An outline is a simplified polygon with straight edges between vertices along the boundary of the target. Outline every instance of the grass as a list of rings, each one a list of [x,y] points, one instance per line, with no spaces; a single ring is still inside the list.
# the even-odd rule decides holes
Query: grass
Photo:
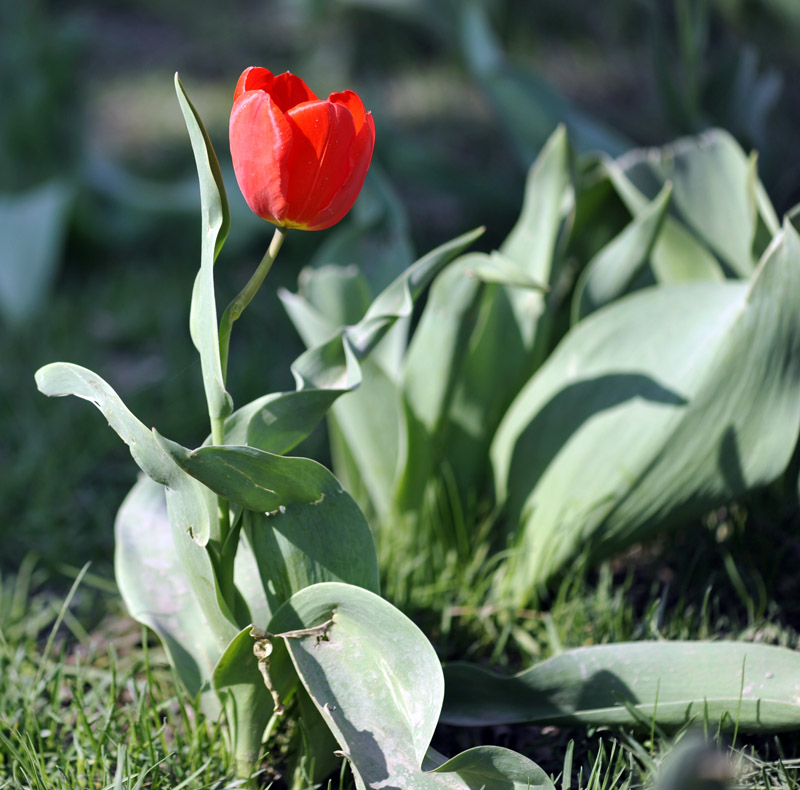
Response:
[[[223,722],[207,721],[177,684],[160,647],[149,634],[126,616],[112,581],[85,568],[75,573],[70,592],[52,592],[59,583],[51,571],[30,558],[0,583],[0,788],[236,788]],[[466,657],[514,670],[571,646],[640,638],[751,638],[796,647],[798,640],[790,610],[784,610],[772,585],[780,570],[764,565],[732,578],[729,559],[744,535],[747,518],[724,535],[731,544],[719,549],[719,515],[690,535],[677,535],[607,563],[594,573],[577,570],[565,577],[549,604],[512,618],[510,611],[480,607],[480,577],[492,569],[487,560],[465,569],[445,557],[438,586],[420,587],[410,599],[414,613],[443,657]],[[544,766],[562,790],[623,790],[652,786],[660,772],[664,789],[690,787],[687,771],[712,781],[702,787],[723,787],[722,781],[735,777],[736,788],[800,788],[800,753],[792,736],[737,737],[731,749],[731,733],[717,733],[713,722],[707,722],[708,742],[695,740],[694,733],[635,732],[526,726],[472,729],[440,726],[433,746],[448,755],[479,744],[496,744],[519,750]],[[280,785],[280,744],[265,757],[259,786]],[[773,604],[764,608],[746,591],[764,586]],[[767,551],[766,541],[749,535],[750,552]],[[697,550],[690,557],[685,545],[691,538]],[[747,598],[737,599],[737,586]]]

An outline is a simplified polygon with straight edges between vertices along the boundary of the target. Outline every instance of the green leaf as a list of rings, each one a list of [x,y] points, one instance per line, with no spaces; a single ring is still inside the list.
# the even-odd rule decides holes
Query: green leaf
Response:
[[[402,380],[405,420],[405,437],[399,463],[399,473],[394,496],[401,511],[408,511],[412,517],[418,516],[428,480],[440,461],[442,452],[441,433],[465,359],[480,298],[484,293],[483,283],[470,273],[490,257],[480,253],[472,253],[462,257],[437,276],[431,288],[426,305],[405,356]]]
[[[230,218],[226,194],[217,158],[200,116],[189,100],[176,72],[175,86],[179,102],[191,141],[200,183],[202,228],[201,265],[194,284],[190,316],[190,328],[193,341],[200,355],[204,384],[210,417],[220,419],[228,416],[232,409],[232,401],[226,390],[220,360],[220,351],[213,274],[214,263],[228,234]]]
[[[481,228],[447,242],[421,258],[385,289],[373,302],[359,321],[339,330],[339,336],[360,362],[361,387],[333,405],[331,413],[332,434],[337,445],[336,456],[341,459],[347,456],[350,470],[358,469],[371,507],[382,516],[388,516],[392,508],[392,493],[397,472],[402,421],[401,400],[393,372],[371,358],[366,359],[381,341],[388,341],[387,333],[397,322],[410,319],[414,302],[439,271],[482,233]],[[306,299],[283,291],[280,296],[295,326],[307,345],[329,342],[333,328],[330,318],[323,315]],[[334,362],[332,355],[331,362],[320,365],[315,375],[321,380],[326,377],[326,369],[330,369],[331,386],[342,386],[341,361]]]
[[[213,673],[213,687],[225,709],[236,765],[237,777],[249,777],[256,766],[261,748],[263,734],[274,710],[273,700],[266,686],[254,652],[254,640],[251,626],[247,626],[233,638],[219,659]]]
[[[376,297],[361,320],[356,324],[345,328],[345,334],[361,360],[370,351],[384,335],[387,329],[399,318],[410,317],[414,303],[438,272],[454,258],[478,239],[484,232],[484,228],[478,228],[457,237],[439,246],[418,260]]]
[[[343,394],[355,390],[362,382],[362,371],[348,341],[339,333],[327,342],[306,351],[292,364],[292,371],[298,387],[294,392],[272,393],[261,397],[234,412],[225,423],[226,444],[244,444],[280,455],[287,453],[309,435],[324,417],[332,404]]]
[[[608,555],[773,480],[787,465],[800,425],[800,320],[794,307],[800,299],[800,238],[787,222],[750,282],[701,282],[649,289],[618,300],[577,324],[511,405],[496,433],[491,452],[499,501],[506,503],[510,524],[517,528],[512,568],[506,576],[520,601],[584,549],[593,557]]]
[[[181,567],[222,650],[237,630],[235,618],[219,595],[211,562],[205,548],[211,537],[211,526],[216,524],[215,511],[216,503],[210,500],[210,492],[183,471],[163,449],[156,438],[126,407],[114,390],[101,378],[87,369],[67,363],[51,363],[36,372],[37,387],[50,397],[73,395],[90,401],[103,413],[109,424],[128,446],[135,461],[150,478],[165,487],[167,507],[174,545]]]
[[[464,256],[450,266],[437,277],[431,288],[425,308],[404,359],[403,378],[403,391],[410,407],[432,437],[436,434],[446,413],[470,337],[479,300],[483,293],[482,282],[471,274],[490,258],[482,253],[473,253]]]
[[[359,278],[366,286],[367,304],[371,293],[378,293],[410,266],[415,259],[407,215],[402,202],[384,173],[373,161],[359,198],[345,221],[325,235],[323,242],[305,272],[313,273],[309,280],[316,281],[316,275],[326,269],[358,268]],[[363,309],[356,317],[333,321],[336,326],[352,323],[363,315]],[[325,314],[330,316],[310,294],[306,293],[306,298]],[[327,301],[323,293],[320,298]]]
[[[677,728],[693,722],[738,729],[744,732],[767,732],[800,727],[800,702],[797,679],[800,674],[800,653],[778,647],[742,642],[670,642],[660,641],[611,644],[577,648],[540,663],[517,675],[504,677],[467,663],[454,663],[445,667],[446,694],[442,719],[447,723],[465,726],[493,726],[524,722],[560,725],[614,725]]]
[[[635,277],[649,262],[650,254],[662,228],[671,194],[671,187],[667,183],[652,203],[635,217],[623,231],[596,254],[583,271],[574,292],[572,307],[572,319],[574,323],[600,307],[623,295],[630,287]]]
[[[524,269],[533,281],[545,284],[551,284],[556,248],[563,221],[574,207],[574,197],[571,180],[569,143],[566,130],[560,126],[549,139],[529,171],[520,216],[500,248],[501,253]]]
[[[115,525],[115,577],[127,610],[133,618],[149,627],[158,634],[181,681],[191,696],[197,696],[204,688],[208,689],[212,671],[221,654],[222,649],[194,595],[192,588],[179,559],[168,517],[164,487],[143,475],[127,495],[117,514]],[[203,709],[208,710],[207,699]]]
[[[703,242],[690,232],[680,219],[675,216],[666,216],[660,234],[652,252],[651,266],[658,282],[666,285],[696,280],[721,280],[725,277],[721,267],[714,255]],[[645,157],[644,152],[632,152],[629,156],[616,160],[605,159],[602,164],[612,184],[630,212],[635,216],[646,210],[650,200],[649,195],[655,196],[666,185],[660,182],[648,183],[645,195],[631,180],[627,171],[639,156]]]
[[[758,205],[756,186],[758,182],[754,159],[748,159],[734,139],[723,130],[713,130],[693,138],[685,138],[662,148],[631,152],[617,162],[633,185],[650,201],[667,181],[673,185],[673,207],[678,218],[724,262],[737,277],[749,277],[755,267],[753,252]],[[774,220],[774,211],[767,210],[768,217]]]
[[[326,582],[298,592],[274,617],[270,627],[281,637],[301,681],[352,766],[357,788],[383,786],[417,790],[448,788],[499,790],[554,787],[546,774],[527,758],[496,746],[467,751],[430,772],[421,770],[439,714],[444,690],[441,667],[432,646],[416,626],[398,610],[373,593],[348,585]]]
[[[145,427],[127,408],[117,394],[105,381],[92,371],[70,363],[56,362],[40,368],[35,376],[38,389],[50,398],[71,395],[87,400],[97,407],[108,421],[109,425],[127,445],[135,462],[150,478],[172,490],[178,496],[185,495],[186,501],[198,503],[196,509],[187,509],[187,530],[201,546],[207,542],[209,533],[209,517],[203,497],[195,495],[199,488],[198,484],[184,473],[162,448],[152,432]]]
[[[0,267],[0,313],[11,325],[21,325],[43,307],[52,286],[61,257],[66,233],[68,216],[73,197],[73,190],[60,181],[51,181],[21,195],[0,195],[0,237],[3,241],[3,261]]]
[[[442,462],[451,470],[463,504],[484,494],[488,477],[488,451],[493,433],[508,405],[548,352],[558,300],[542,292],[558,283],[561,272],[558,248],[574,203],[570,169],[570,149],[564,129],[558,129],[551,137],[529,172],[521,213],[511,232],[493,259],[506,271],[507,283],[489,284],[480,290],[474,282],[471,287],[482,294],[477,307],[469,306],[460,296],[449,303],[444,288],[437,299],[443,315],[452,314],[448,321],[467,322],[458,330],[459,344],[455,349],[458,377],[451,381],[437,373],[441,390],[448,393],[449,412],[441,431]],[[422,469],[414,468],[414,459],[407,454],[405,487],[412,493],[405,498],[412,504],[414,497],[408,479],[417,478],[416,492],[421,492]],[[428,337],[429,353],[439,359],[433,340],[436,330],[432,320]],[[426,380],[411,383],[409,374],[406,386],[430,388],[432,384]],[[424,453],[425,436],[417,432],[416,444]],[[462,334],[467,328],[471,333],[465,346]],[[415,438],[411,424],[408,436]],[[535,283],[540,286],[539,290],[529,287]],[[432,370],[424,378],[435,376]]]
[[[331,473],[321,465],[309,459],[277,456],[251,447],[207,447],[191,452],[173,443],[162,440],[182,468],[221,496],[243,507],[244,530],[254,554],[270,610],[274,611],[297,590],[320,581],[343,581],[377,591],[379,587],[377,560],[371,532],[363,514],[355,502]]]
[[[467,270],[467,275],[477,279],[483,283],[504,285],[518,288],[539,291],[544,293],[548,291],[548,286],[530,277],[527,271],[521,266],[498,251],[494,251],[488,255],[474,255],[470,266]]]
[[[302,270],[298,279],[299,294],[327,321],[332,333],[341,327],[356,323],[366,312],[372,299],[370,285],[356,264],[340,265],[327,264],[315,269],[306,267]],[[321,341],[308,342],[309,347]]]

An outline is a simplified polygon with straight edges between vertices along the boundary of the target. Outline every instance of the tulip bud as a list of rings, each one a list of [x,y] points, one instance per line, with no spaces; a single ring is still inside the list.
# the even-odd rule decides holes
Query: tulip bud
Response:
[[[351,208],[361,190],[372,156],[375,134],[373,118],[353,91],[331,94],[327,100],[319,100],[301,78],[287,72],[276,77],[266,68],[250,67],[243,72],[236,86],[230,122],[230,145],[236,178],[247,203],[256,215],[281,227],[317,230],[328,228],[341,220]]]

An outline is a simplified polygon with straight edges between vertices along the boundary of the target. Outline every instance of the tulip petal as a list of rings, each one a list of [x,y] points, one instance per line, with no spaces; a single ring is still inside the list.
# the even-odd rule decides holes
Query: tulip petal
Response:
[[[261,90],[246,91],[234,104],[230,122],[230,145],[234,169],[240,189],[251,210],[260,217],[281,225],[288,211],[286,192],[288,181],[288,164],[293,145],[291,127],[286,117],[267,93]]]
[[[301,103],[318,100],[318,98],[301,78],[289,72],[286,72],[275,77],[269,89],[270,95],[279,108],[285,113]]]
[[[347,90],[342,92],[334,93],[329,96],[329,101],[336,104],[340,104],[348,108],[353,118],[356,134],[360,133],[366,119],[367,114],[362,101],[356,93],[350,90]]]
[[[347,177],[329,203],[318,211],[308,229],[313,230],[323,230],[339,222],[347,213],[355,202],[362,188],[371,160],[374,148],[375,136],[374,120],[371,113],[365,113],[363,126],[349,150],[350,167]]]
[[[345,106],[327,101],[317,101],[298,105],[285,115],[293,131],[293,146],[289,161],[290,183],[287,197],[290,207],[290,219],[293,226],[310,228],[320,210],[332,202],[351,171],[350,151],[356,138],[353,116]]]
[[[260,67],[249,67],[241,75],[237,83],[234,94],[234,104],[242,93],[253,90],[264,90],[269,92],[274,79],[272,72],[266,68]]]

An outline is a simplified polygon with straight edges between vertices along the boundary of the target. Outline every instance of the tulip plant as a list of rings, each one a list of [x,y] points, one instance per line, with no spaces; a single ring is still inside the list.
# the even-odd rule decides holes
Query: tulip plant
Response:
[[[226,715],[238,776],[250,777],[281,716],[292,715],[298,720],[291,769],[294,787],[309,786],[327,777],[343,754],[350,764],[359,788],[382,783],[405,787],[472,787],[477,780],[488,786],[552,787],[549,778],[528,758],[500,748],[472,749],[448,761],[428,748],[443,700],[443,675],[433,648],[412,622],[379,596],[377,557],[369,526],[357,504],[328,470],[312,460],[286,455],[315,428],[335,399],[355,389],[361,381],[360,364],[396,322],[409,316],[414,300],[440,269],[480,234],[469,233],[429,253],[396,279],[373,303],[364,318],[312,348],[294,362],[295,391],[267,394],[235,410],[225,386],[231,328],[265,279],[288,228],[323,229],[340,220],[352,206],[364,181],[374,145],[374,125],[358,96],[350,90],[320,101],[299,77],[251,67],[239,78],[231,118],[231,149],[238,181],[252,210],[277,226],[272,243],[250,281],[217,321],[213,268],[230,228],[227,200],[216,155],[200,118],[176,74],[175,86],[195,155],[200,183],[203,233],[200,268],[192,292],[190,330],[200,357],[211,435],[195,449],[187,449],[141,424],[107,382],[91,371],[68,363],[53,363],[37,371],[38,389],[50,396],[73,395],[93,402],[127,445],[143,474],[124,501],[116,522],[116,576],[130,614],[159,634],[180,680],[209,716]]]
[[[190,332],[199,355],[211,430],[191,450],[144,426],[97,373],[65,362],[46,365],[35,378],[46,396],[77,396],[93,403],[128,446],[143,474],[123,502],[116,521],[115,576],[129,612],[160,636],[177,676],[208,717],[225,716],[238,776],[254,784],[260,755],[285,716],[295,720],[288,773],[294,788],[320,784],[344,757],[359,788],[453,789],[554,788],[551,778],[525,756],[499,747],[474,747],[448,760],[429,746],[443,705],[445,676],[430,642],[406,616],[379,595],[378,557],[367,517],[339,479],[314,460],[287,455],[333,410],[332,423],[342,475],[385,529],[392,518],[398,531],[414,528],[428,481],[448,464],[461,492],[467,480],[478,490],[491,457],[497,491],[519,528],[516,579],[544,579],[587,533],[645,523],[686,508],[689,477],[701,502],[772,477],[784,464],[798,430],[797,317],[790,307],[800,297],[800,241],[789,223],[778,232],[762,199],[748,229],[762,223],[776,233],[757,266],[748,258],[725,258],[741,281],[722,282],[711,260],[668,214],[669,186],[649,197],[636,189],[631,171],[606,161],[605,170],[634,218],[585,268],[572,303],[575,326],[547,362],[558,299],[563,300],[561,263],[554,263],[568,227],[584,218],[563,132],[551,141],[532,172],[521,221],[498,254],[463,253],[481,231],[465,234],[419,258],[340,327],[307,297],[284,298],[309,347],[292,365],[296,389],[268,394],[235,409],[226,385],[232,327],[260,288],[290,228],[323,230],[343,219],[357,198],[370,163],[375,135],[372,117],[352,90],[319,100],[299,77],[250,67],[235,87],[229,139],[237,181],[252,211],[275,226],[273,241],[245,287],[217,320],[214,269],[230,227],[227,199],[217,159],[204,126],[176,74],[175,87],[196,160],[201,193],[202,249],[191,299]],[[698,660],[690,645],[651,646],[566,654],[507,680],[464,665],[450,667],[446,717],[454,723],[521,721],[639,722],[643,715],[679,727],[703,706],[722,719],[736,709],[741,727],[786,726],[798,706],[784,702],[798,673],[797,658],[775,648],[736,646],[718,673],[689,687],[680,681]],[[699,273],[677,291],[659,288],[621,299],[658,249],[658,277],[680,279],[678,248],[692,251]],[[616,434],[624,438],[630,454],[624,467],[603,457],[597,479],[586,473],[581,497],[565,497],[565,480]],[[414,302],[432,281],[428,304],[409,344],[406,338]],[[740,464],[715,471],[708,457],[729,447]],[[635,484],[658,474],[663,493]],[[734,379],[750,367],[759,374],[741,386]],[[749,195],[761,196],[753,176]],[[653,436],[646,448],[636,437]]]

